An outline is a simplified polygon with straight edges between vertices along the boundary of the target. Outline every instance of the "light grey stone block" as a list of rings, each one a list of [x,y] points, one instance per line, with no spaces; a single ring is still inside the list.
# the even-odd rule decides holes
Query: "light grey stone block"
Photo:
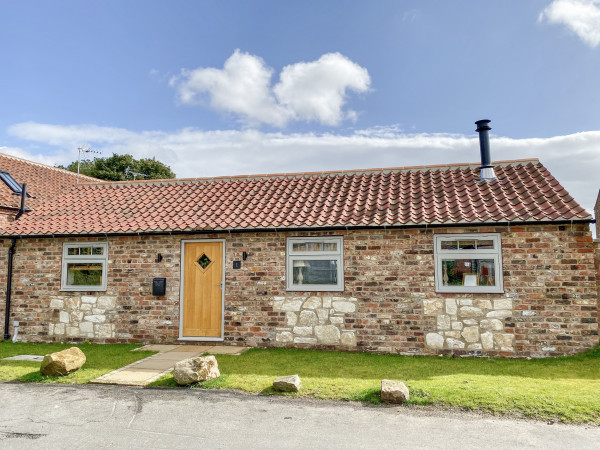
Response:
[[[299,326],[293,327],[293,331],[294,335],[301,336],[311,336],[313,333],[313,327],[307,326],[303,327]]]
[[[407,387],[404,383],[400,381],[388,380],[385,379],[381,381],[381,401],[384,403],[388,403],[401,404],[410,399],[409,389]]]
[[[303,309],[309,309],[313,310],[321,307],[322,304],[321,297],[312,296],[307,298],[307,299],[302,306]]]
[[[451,349],[462,349],[465,347],[465,343],[459,340],[452,338],[446,338],[446,345]]]
[[[459,316],[465,318],[470,318],[483,316],[483,312],[480,308],[468,306],[464,306],[459,309]]]
[[[342,312],[347,313],[355,312],[356,308],[356,307],[355,303],[347,301],[334,301],[332,304],[333,308],[338,312]]]
[[[498,299],[494,300],[494,309],[499,310],[508,310],[513,309],[513,304],[512,299],[508,298],[503,298],[505,299]]]
[[[332,325],[325,325],[323,326],[315,326],[314,329],[315,335],[320,343],[328,345],[336,344],[340,344],[340,330],[336,327]]]
[[[298,325],[301,326],[314,326],[319,324],[319,320],[317,316],[314,311],[308,310],[304,310],[300,312],[300,313]]]
[[[443,349],[444,347],[444,337],[437,333],[428,333],[426,336],[426,345],[428,348],[437,349]]]
[[[283,343],[292,343],[293,341],[293,335],[291,332],[285,331],[284,332],[278,333],[276,335],[276,342]]]
[[[281,376],[274,380],[273,385],[274,390],[281,392],[297,392],[301,389],[302,383],[300,377],[296,374],[297,375]]]
[[[479,327],[475,326],[470,326],[472,327],[465,327],[462,331],[462,337],[469,343],[474,343],[479,341],[480,334],[479,331]]]

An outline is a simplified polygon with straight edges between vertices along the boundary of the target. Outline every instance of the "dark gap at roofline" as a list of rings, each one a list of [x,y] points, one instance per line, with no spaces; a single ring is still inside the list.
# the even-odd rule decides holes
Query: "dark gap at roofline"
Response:
[[[149,232],[108,233],[84,234],[64,234],[42,235],[0,235],[0,239],[10,239],[14,238],[27,239],[35,239],[46,238],[50,239],[59,238],[102,237],[120,237],[186,235],[209,234],[229,234],[252,233],[283,232],[337,231],[352,230],[374,230],[397,229],[409,229],[420,228],[424,229],[435,228],[462,228],[499,226],[506,227],[529,225],[533,226],[550,225],[593,224],[597,221],[593,219],[561,220],[557,221],[513,222],[488,222],[472,224],[466,223],[450,224],[413,225],[391,226],[356,226],[320,227],[272,228],[208,230],[193,230]]]

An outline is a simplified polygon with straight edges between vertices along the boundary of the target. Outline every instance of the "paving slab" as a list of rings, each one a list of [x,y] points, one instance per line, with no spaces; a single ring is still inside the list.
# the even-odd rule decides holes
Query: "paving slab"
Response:
[[[180,345],[176,345],[156,344],[148,344],[150,345],[145,345],[139,348],[134,349],[133,351],[149,351],[166,352],[174,349],[180,347]]]
[[[158,359],[174,361],[178,361],[193,357],[198,356],[202,354],[201,352],[167,352],[163,353],[160,353],[150,358]]]
[[[239,355],[243,353],[249,349],[249,347],[230,346],[214,344],[212,345],[208,344],[206,345],[183,345],[175,349],[167,351],[171,353],[192,351],[196,351],[200,353],[218,354],[222,354]]]
[[[239,347],[219,345],[174,345],[150,344],[137,349],[137,351],[144,350],[159,352],[158,353],[111,372],[91,381],[90,383],[144,386],[154,381],[163,375],[171,371],[177,362],[204,354],[220,354],[239,355],[246,351],[249,347]]]
[[[150,358],[143,360],[135,366],[135,370],[139,370],[144,369],[144,370],[151,369],[160,370],[162,371],[172,369],[174,366],[174,361],[170,360],[159,359],[153,358]]]
[[[189,352],[193,352],[202,353],[208,351],[213,346],[205,345],[182,345],[170,350],[167,351],[170,353]]]
[[[28,361],[32,361],[39,362],[43,361],[44,357],[43,355],[15,355],[17,356],[2,358],[2,360],[9,360]]]
[[[95,379],[90,383],[103,384],[132,385],[135,386],[144,386],[150,383],[162,375],[163,372],[152,370],[136,369],[134,370],[124,370],[120,371],[116,374],[112,373],[110,377],[105,376]]]
[[[250,347],[244,347],[224,346],[216,346],[211,348],[206,352],[213,354],[221,354],[236,355],[240,355],[247,351]]]

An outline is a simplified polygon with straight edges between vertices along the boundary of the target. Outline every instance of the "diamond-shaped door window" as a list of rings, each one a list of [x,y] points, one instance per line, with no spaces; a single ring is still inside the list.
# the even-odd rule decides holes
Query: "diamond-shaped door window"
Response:
[[[204,271],[212,262],[205,253],[197,260],[197,263]]]

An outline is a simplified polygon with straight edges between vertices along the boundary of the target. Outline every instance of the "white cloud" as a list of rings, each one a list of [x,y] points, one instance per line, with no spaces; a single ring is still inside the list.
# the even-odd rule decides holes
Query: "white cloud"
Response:
[[[296,63],[282,68],[279,82],[273,86],[271,80],[274,72],[260,57],[236,50],[225,62],[223,69],[201,67],[193,70],[183,70],[180,76],[171,78],[170,85],[176,88],[178,100],[182,103],[194,105],[203,104],[207,96],[210,107],[223,112],[235,114],[250,125],[267,124],[281,128],[291,121],[314,121],[327,125],[339,125],[344,119],[354,119],[356,112],[344,109],[349,91],[361,93],[368,91],[370,83],[370,78],[367,70],[338,53],[323,54],[317,61]]]
[[[347,95],[347,91],[365,92],[369,89],[370,79],[367,70],[361,67],[339,53],[330,53],[322,56],[319,60],[308,63],[298,63],[284,67],[280,76],[280,81],[273,89],[279,102],[296,120],[317,121],[327,125],[338,125],[345,119],[355,117],[354,111],[346,111],[344,116],[343,108]]]
[[[546,20],[551,23],[560,24],[564,25],[576,34],[583,42],[592,47],[596,47],[600,42],[600,0],[555,0],[541,12],[539,17],[539,21]]]
[[[11,126],[8,131],[14,136],[30,142],[49,146],[41,155],[14,148],[9,151],[19,156],[51,164],[67,164],[77,158],[77,147],[82,142],[89,142],[92,147],[102,151],[105,157],[114,153],[130,153],[137,158],[154,157],[170,166],[178,177],[226,176],[230,175],[316,171],[474,162],[479,160],[478,135],[442,134],[407,134],[395,126],[357,130],[348,135],[334,134],[263,132],[255,130],[235,130],[205,131],[189,128],[170,133],[159,131],[132,132],[124,129],[89,125],[62,126],[27,122]],[[538,158],[581,205],[591,212],[600,186],[597,175],[600,171],[600,130],[547,138],[515,139],[491,135],[492,158],[496,160]]]

